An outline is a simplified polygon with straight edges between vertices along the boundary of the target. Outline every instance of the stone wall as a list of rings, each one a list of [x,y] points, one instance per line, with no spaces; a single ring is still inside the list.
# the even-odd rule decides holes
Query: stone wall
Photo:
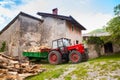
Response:
[[[87,47],[85,48],[88,48],[89,56],[90,58],[94,58],[98,57],[98,54],[95,48],[95,45],[93,44],[87,44]],[[100,51],[99,49],[101,55],[108,55],[112,54],[116,52],[120,52],[120,48],[119,45],[115,44],[113,44],[113,53],[105,53],[104,46],[100,47]]]
[[[89,54],[89,58],[94,58],[98,57],[98,54],[95,49],[95,45],[89,44],[87,47],[89,53],[87,54]]]
[[[7,52],[8,55],[14,56],[18,56],[19,55],[18,52],[19,46],[20,34],[19,36],[20,30],[20,19],[19,18],[11,25],[9,25],[11,26],[0,35],[0,42],[2,43],[4,40],[6,42]],[[0,45],[1,45],[1,44],[0,43]]]
[[[116,44],[113,44],[113,51],[116,52],[120,52],[120,46]]]
[[[41,21],[33,19],[28,17],[22,16],[20,16],[21,23],[20,28],[20,32],[21,30],[20,35],[21,39],[20,40],[20,50],[19,48],[20,52],[18,53],[21,53],[25,50],[27,50],[31,47],[36,46],[40,46],[41,44],[40,45],[41,37],[41,31],[40,33],[41,26],[40,28]]]

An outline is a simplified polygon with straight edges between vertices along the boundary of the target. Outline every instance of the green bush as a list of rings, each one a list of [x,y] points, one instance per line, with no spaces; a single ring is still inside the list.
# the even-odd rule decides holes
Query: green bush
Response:
[[[87,43],[90,44],[95,44],[100,45],[104,43],[104,41],[99,37],[94,37],[92,36],[88,38]]]
[[[6,43],[5,40],[2,44],[1,49],[0,47],[0,52],[4,52],[6,47]]]

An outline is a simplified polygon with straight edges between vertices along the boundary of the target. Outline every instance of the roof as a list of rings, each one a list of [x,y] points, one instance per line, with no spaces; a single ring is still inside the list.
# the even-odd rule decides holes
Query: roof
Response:
[[[1,30],[0,33],[1,34],[11,26],[9,25],[12,25],[20,15],[28,17],[39,21],[43,21],[42,20],[38,18],[31,15],[27,14],[23,12],[20,12],[14,19]]]
[[[37,14],[42,16],[45,17],[51,17],[63,20],[69,21],[70,22],[81,29],[82,30],[86,30],[86,28],[84,27],[79,23],[71,16],[66,16],[53,14],[47,13],[38,12]]]

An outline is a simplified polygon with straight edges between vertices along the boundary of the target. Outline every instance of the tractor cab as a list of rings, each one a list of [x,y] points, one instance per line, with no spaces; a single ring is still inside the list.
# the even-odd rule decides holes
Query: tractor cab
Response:
[[[55,50],[59,51],[61,55],[62,54],[66,54],[64,55],[68,54],[68,50],[67,47],[71,45],[71,41],[70,43],[71,40],[66,38],[59,38],[61,39],[53,40],[52,45],[52,49]]]
[[[52,49],[57,49],[58,48],[70,46],[71,45],[70,41],[72,40],[65,38],[59,38],[61,39],[53,40],[52,45]]]

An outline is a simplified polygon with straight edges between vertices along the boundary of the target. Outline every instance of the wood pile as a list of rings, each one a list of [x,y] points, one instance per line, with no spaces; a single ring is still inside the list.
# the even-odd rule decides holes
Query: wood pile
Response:
[[[44,71],[46,70],[40,67],[43,65],[34,64],[36,65],[31,65],[30,66],[29,61],[22,62],[22,63],[15,59],[11,57],[7,56],[2,53],[0,53],[0,80],[23,80],[25,77],[38,74],[39,73]]]
[[[24,50],[24,52],[40,52],[44,49],[50,49],[50,47],[46,46],[32,46],[34,47],[30,47],[28,50]]]

